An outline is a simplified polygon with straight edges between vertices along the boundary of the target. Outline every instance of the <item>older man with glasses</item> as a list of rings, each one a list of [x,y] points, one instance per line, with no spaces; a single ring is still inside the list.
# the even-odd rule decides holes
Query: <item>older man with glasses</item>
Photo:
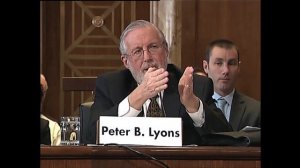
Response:
[[[201,143],[201,135],[212,132],[219,131],[230,131],[231,129],[222,113],[215,105],[212,100],[213,88],[213,83],[209,78],[197,75],[193,75],[193,67],[188,67],[182,72],[177,67],[172,64],[168,64],[168,59],[169,53],[168,44],[163,33],[154,24],[140,19],[129,24],[122,33],[120,39],[120,45],[121,59],[126,69],[115,72],[110,72],[99,76],[96,83],[95,98],[91,110],[89,138],[90,143],[96,143],[96,123],[100,116],[138,117],[149,117],[149,113],[147,113],[151,99],[155,98],[159,107],[163,111],[163,115],[157,116],[174,117],[181,117],[183,122],[183,145],[197,144]],[[195,88],[196,85],[201,87]]]

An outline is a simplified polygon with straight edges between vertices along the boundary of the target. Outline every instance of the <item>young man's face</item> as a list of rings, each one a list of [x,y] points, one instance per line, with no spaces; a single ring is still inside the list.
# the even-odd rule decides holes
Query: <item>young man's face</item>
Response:
[[[204,70],[213,81],[214,85],[214,91],[223,96],[227,95],[228,94],[233,90],[234,86],[235,83],[238,77],[240,69],[237,50],[235,48],[229,49],[218,47],[216,46],[212,49],[210,58],[208,62],[204,60],[203,63]]]

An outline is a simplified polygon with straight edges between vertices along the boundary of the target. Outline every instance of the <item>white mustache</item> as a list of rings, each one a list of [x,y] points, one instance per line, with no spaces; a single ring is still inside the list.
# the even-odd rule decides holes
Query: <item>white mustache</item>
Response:
[[[158,69],[160,67],[156,64],[148,64],[144,66],[143,65],[143,69],[147,70],[147,69],[151,68],[155,68]]]

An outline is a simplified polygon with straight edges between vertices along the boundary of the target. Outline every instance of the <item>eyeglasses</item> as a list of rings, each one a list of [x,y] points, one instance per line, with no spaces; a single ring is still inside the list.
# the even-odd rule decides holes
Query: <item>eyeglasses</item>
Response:
[[[146,50],[142,50],[144,49],[141,47],[139,47],[131,51],[131,54],[126,54],[135,58],[139,58],[143,56],[144,56],[144,51],[149,51],[147,52],[151,54],[149,55],[154,55],[158,53],[163,46],[163,43],[159,44],[155,43],[151,43],[153,44],[148,45]]]

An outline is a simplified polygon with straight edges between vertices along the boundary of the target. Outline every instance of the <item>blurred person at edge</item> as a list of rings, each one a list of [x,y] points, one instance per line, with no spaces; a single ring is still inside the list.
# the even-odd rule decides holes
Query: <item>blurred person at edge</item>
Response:
[[[61,139],[61,129],[58,123],[55,121],[51,119],[43,114],[42,113],[43,106],[46,95],[47,89],[48,91],[48,85],[45,77],[42,73],[40,76],[40,83],[42,92],[40,110],[40,117],[43,119],[48,120],[49,124],[50,134],[51,141],[51,145],[54,146],[60,145]]]

